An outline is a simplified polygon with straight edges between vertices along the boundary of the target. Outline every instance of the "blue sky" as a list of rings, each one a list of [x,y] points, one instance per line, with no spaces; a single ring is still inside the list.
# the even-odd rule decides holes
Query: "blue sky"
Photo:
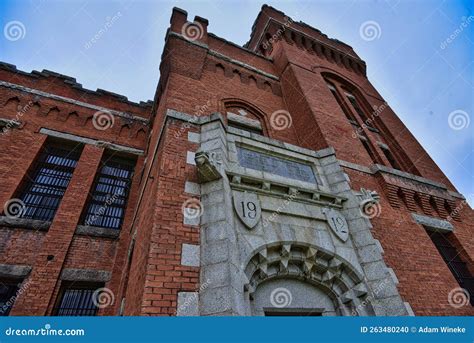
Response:
[[[421,0],[417,1],[393,0],[353,1],[345,0],[307,1],[266,1],[270,5],[281,10],[297,21],[301,20],[321,30],[329,36],[346,42],[367,62],[369,79],[455,185],[472,203],[474,196],[474,22],[474,1]],[[84,87],[92,89],[101,88],[128,96],[133,101],[152,99],[159,77],[159,64],[172,7],[176,6],[186,10],[190,19],[197,15],[208,19],[210,32],[241,45],[248,41],[251,28],[263,2],[253,1],[80,1],[4,1],[0,3],[0,26],[4,34],[0,36],[0,60],[17,65],[19,69],[27,71],[47,69],[75,77]],[[369,40],[360,33],[361,25],[371,20],[378,25],[375,39]],[[16,37],[12,22],[19,22],[20,35]],[[90,42],[96,34],[100,37],[94,42]]]

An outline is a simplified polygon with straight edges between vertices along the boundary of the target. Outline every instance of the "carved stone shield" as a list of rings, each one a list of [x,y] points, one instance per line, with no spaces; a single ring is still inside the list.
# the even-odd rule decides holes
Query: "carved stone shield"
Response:
[[[261,217],[261,209],[260,202],[256,193],[233,191],[233,202],[235,211],[242,222],[248,229],[252,229],[256,226],[259,221]]]
[[[346,220],[342,214],[338,211],[334,209],[330,208],[331,209],[325,209],[324,212],[329,225],[335,235],[344,242],[347,241],[349,232],[348,225]]]

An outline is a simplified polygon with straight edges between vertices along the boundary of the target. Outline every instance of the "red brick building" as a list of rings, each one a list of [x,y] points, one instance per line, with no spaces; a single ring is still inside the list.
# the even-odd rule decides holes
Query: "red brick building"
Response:
[[[0,159],[2,216],[0,220],[0,310],[3,315],[408,315],[472,315],[474,241],[472,209],[366,78],[366,63],[345,43],[332,39],[305,23],[295,22],[272,7],[263,6],[254,24],[249,42],[243,47],[207,32],[208,21],[198,16],[190,23],[185,12],[174,8],[160,67],[161,74],[154,101],[133,104],[123,96],[101,90],[85,90],[74,78],[48,71],[26,73],[7,63],[0,64]]]

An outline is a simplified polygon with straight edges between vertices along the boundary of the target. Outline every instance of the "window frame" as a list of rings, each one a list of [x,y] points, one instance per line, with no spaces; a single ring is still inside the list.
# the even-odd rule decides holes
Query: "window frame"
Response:
[[[17,298],[18,292],[20,290],[23,280],[19,279],[11,278],[3,278],[1,279],[0,280],[0,287],[11,287],[11,289],[6,292],[7,296],[5,298],[5,303],[1,306],[2,302],[0,299],[0,317],[7,316],[8,316],[12,309],[15,303]],[[14,300],[11,305],[4,311],[3,312],[3,307],[13,298],[14,298]]]
[[[25,175],[21,185],[16,193],[15,197],[21,200],[25,205],[18,218],[47,221],[53,220],[65,194],[79,162],[83,148],[83,144],[72,144],[72,142],[53,139],[48,139],[38,153],[33,164]]]
[[[136,166],[136,157],[128,156],[106,152],[104,155],[98,168],[85,206],[82,213],[80,223],[87,226],[105,228],[115,230],[120,230],[123,224],[127,207]],[[113,168],[114,165],[128,166],[130,168],[121,170],[129,172],[128,178],[118,176],[107,173],[103,173],[103,168]],[[121,188],[118,182],[124,182],[125,193],[114,199],[115,193],[109,193],[98,190],[99,185],[113,189]],[[115,209],[122,214],[119,216],[109,215]],[[122,201],[122,205],[115,204],[116,200]],[[102,197],[105,199],[99,200],[93,199],[96,197]],[[109,180],[116,181],[109,183],[104,181]],[[110,225],[118,221],[118,225]],[[97,213],[103,209],[103,214]],[[90,216],[95,219],[90,222]],[[111,203],[108,202],[112,199]]]
[[[65,282],[63,281],[54,306],[52,313],[53,316],[97,316],[98,312],[100,308],[94,304],[93,300],[93,296],[96,291],[104,287],[104,284],[99,282]],[[90,295],[88,299],[87,298],[89,307],[82,308],[78,307],[78,308],[62,306],[64,298],[69,291],[88,291]],[[68,304],[69,306],[76,305],[86,305],[85,303],[84,294],[80,294],[79,301],[74,301],[73,304]],[[73,297],[68,300],[71,301]],[[80,311],[78,313],[73,311]],[[94,306],[89,306],[92,304]]]
[[[466,262],[464,261],[455,245],[451,243],[449,236],[452,235],[452,232],[447,233],[432,229],[429,227],[424,226],[434,246],[456,280],[460,287],[464,289],[469,293],[471,306],[474,306],[474,277],[471,273]],[[449,250],[453,253],[454,257],[449,257],[447,251]],[[460,265],[464,267],[455,267],[455,265]],[[460,275],[465,272],[467,276]]]

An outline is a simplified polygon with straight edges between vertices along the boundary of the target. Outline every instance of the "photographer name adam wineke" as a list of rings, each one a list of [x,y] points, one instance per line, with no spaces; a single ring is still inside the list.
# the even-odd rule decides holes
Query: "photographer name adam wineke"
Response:
[[[441,326],[443,327],[436,327],[420,326],[416,332],[421,333],[445,333],[462,334],[466,333],[466,328],[457,326],[458,327]],[[412,332],[414,331],[412,327]]]

